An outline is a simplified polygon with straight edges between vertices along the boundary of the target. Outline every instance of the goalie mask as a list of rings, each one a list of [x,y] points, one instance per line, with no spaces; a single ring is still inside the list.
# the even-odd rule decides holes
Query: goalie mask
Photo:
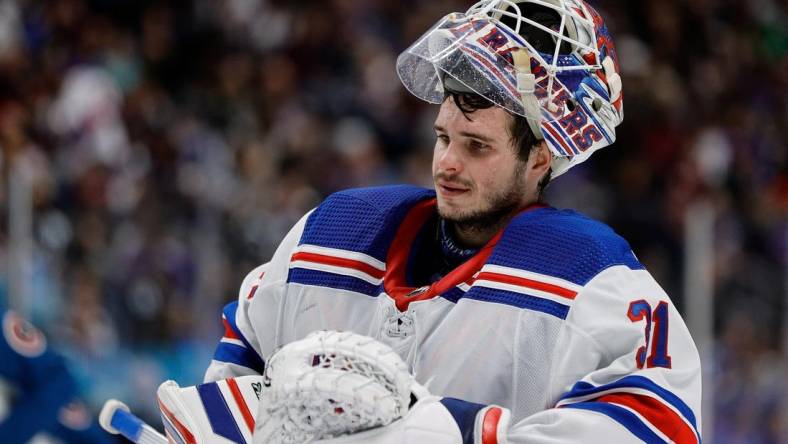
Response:
[[[452,13],[444,17],[397,58],[397,70],[402,83],[416,97],[434,104],[442,103],[448,92],[477,94],[512,113],[525,117],[537,138],[545,140],[553,155],[552,178],[556,177],[587,158],[596,150],[615,142],[615,128],[623,119],[622,91],[617,58],[612,39],[600,15],[583,0],[482,0],[463,13]]]

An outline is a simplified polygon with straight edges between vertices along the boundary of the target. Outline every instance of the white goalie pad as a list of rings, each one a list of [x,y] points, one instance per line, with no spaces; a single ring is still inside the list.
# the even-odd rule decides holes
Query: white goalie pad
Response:
[[[252,438],[262,385],[262,375],[240,377],[187,387],[179,387],[175,381],[167,381],[161,384],[157,392],[158,402],[166,434],[171,443],[182,444],[218,444],[237,443],[241,444],[252,443]]]

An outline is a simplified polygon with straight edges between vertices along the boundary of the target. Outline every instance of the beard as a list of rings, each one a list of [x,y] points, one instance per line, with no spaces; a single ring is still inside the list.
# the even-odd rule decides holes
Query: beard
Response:
[[[466,232],[481,232],[500,229],[522,205],[522,198],[525,191],[525,165],[521,165],[516,168],[507,188],[495,192],[486,196],[486,207],[450,215],[441,210],[438,204],[438,213],[440,217],[452,223],[456,229]]]

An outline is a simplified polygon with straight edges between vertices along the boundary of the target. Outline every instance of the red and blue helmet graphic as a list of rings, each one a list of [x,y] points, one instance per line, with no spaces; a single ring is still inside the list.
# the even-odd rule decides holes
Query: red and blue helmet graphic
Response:
[[[401,81],[412,94],[431,103],[443,103],[447,88],[476,93],[515,114],[526,116],[535,135],[544,139],[554,155],[553,177],[560,175],[572,166],[585,160],[594,151],[615,141],[615,127],[623,120],[623,102],[618,60],[612,38],[600,15],[583,0],[486,0],[473,5],[467,12],[448,14],[398,57],[397,68]]]

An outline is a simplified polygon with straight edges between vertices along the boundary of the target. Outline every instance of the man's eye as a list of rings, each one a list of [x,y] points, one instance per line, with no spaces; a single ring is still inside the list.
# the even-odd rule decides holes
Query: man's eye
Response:
[[[474,140],[470,142],[470,146],[473,150],[478,151],[484,151],[490,148],[490,145],[484,143],[476,140]]]
[[[443,134],[438,134],[437,137],[437,139],[441,142],[445,144],[448,144],[449,142],[449,138],[447,135]]]

